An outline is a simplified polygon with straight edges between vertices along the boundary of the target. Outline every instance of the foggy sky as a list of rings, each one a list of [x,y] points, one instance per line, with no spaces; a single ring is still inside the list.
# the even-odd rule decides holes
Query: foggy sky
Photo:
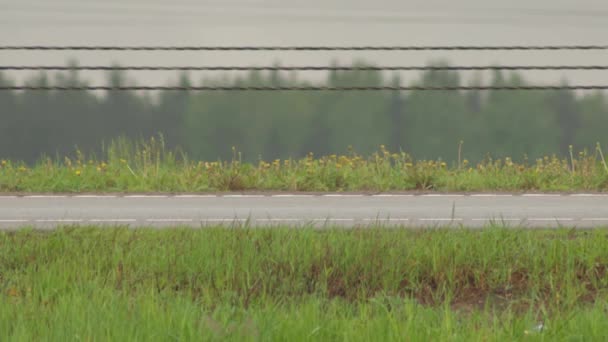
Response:
[[[544,45],[605,44],[608,30],[608,0],[513,0],[506,2],[479,0],[442,1],[380,0],[371,1],[337,0],[332,1],[252,0],[197,1],[193,0],[0,0],[0,44],[7,45],[62,45],[352,45]],[[50,65],[63,64],[70,58],[77,58],[81,64],[108,64],[112,63],[150,65],[265,65],[280,61],[284,65],[327,65],[333,58],[345,63],[358,59],[385,65],[421,65],[433,60],[445,59],[454,64],[607,64],[608,55],[606,51],[538,52],[316,52],[94,52],[5,52],[0,52],[0,64]],[[568,72],[526,72],[530,79],[541,82],[557,82],[566,77],[574,84],[608,83],[608,72]],[[131,74],[141,84],[163,84],[176,73],[150,72]],[[90,80],[103,83],[102,73],[89,72]],[[12,73],[19,80],[23,73]]]

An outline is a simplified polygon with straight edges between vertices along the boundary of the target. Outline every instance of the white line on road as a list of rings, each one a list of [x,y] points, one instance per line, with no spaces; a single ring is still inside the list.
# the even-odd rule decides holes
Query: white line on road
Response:
[[[473,218],[472,221],[492,221],[492,220],[500,222],[501,221],[519,221],[526,220],[523,218]]]
[[[561,194],[522,194],[523,197],[559,197],[564,196]]]
[[[174,198],[216,198],[220,196],[214,195],[175,195]]]
[[[68,196],[64,195],[27,195],[22,197],[27,198],[38,199],[43,198],[65,198]]]
[[[232,194],[227,194],[222,196],[222,197],[229,198],[262,198],[267,196],[261,195],[250,195]]]
[[[608,221],[608,218],[582,218],[582,221]]]
[[[423,194],[422,197],[463,197],[466,195],[460,194]]]
[[[305,198],[314,197],[313,195],[303,194],[279,194],[275,195],[271,195],[271,197],[278,198]]]
[[[361,194],[324,194],[321,196],[326,197],[340,197],[347,198],[358,197],[362,197],[365,195]]]
[[[414,195],[410,194],[374,194],[376,195],[372,195],[372,197],[407,197],[414,197]]]
[[[81,219],[37,219],[36,222],[45,223],[62,223],[79,222],[83,222],[83,220]]]
[[[418,220],[423,221],[463,221],[463,219],[461,218],[421,218]]]
[[[160,219],[146,219],[147,222],[192,222],[193,220],[194,219],[175,218],[162,218]]]
[[[354,221],[354,219],[352,218],[316,218],[312,220],[315,221]]]
[[[202,222],[224,222],[229,221],[227,222],[237,221],[242,222],[247,221],[247,219],[235,218],[210,218],[208,219],[201,219]]]
[[[411,219],[407,218],[377,218],[371,219],[373,218],[364,218],[363,221],[369,221],[373,222],[378,221],[408,221]]]
[[[606,194],[586,194],[581,193],[577,194],[571,194],[568,196],[575,197],[608,197],[608,195]]]
[[[532,221],[572,221],[575,219],[571,218],[527,218],[527,220]]]
[[[127,195],[123,197],[126,198],[166,198],[170,196],[164,195]]]
[[[1,221],[0,219],[0,223],[21,223],[28,222],[28,220],[20,219],[2,219]]]
[[[115,198],[118,196],[112,195],[74,195],[73,198]]]
[[[135,222],[138,220],[134,219],[92,219],[88,221],[91,222],[98,223],[107,222]]]
[[[255,220],[257,221],[276,222],[282,222],[287,221],[291,222],[304,221],[304,219],[294,218],[259,218]]]
[[[510,194],[471,194],[470,197],[511,197],[514,195]]]

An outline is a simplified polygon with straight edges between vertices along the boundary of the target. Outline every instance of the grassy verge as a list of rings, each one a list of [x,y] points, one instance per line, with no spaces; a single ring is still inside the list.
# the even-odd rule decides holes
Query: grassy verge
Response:
[[[608,191],[608,168],[599,145],[593,154],[571,152],[569,158],[546,157],[537,160],[518,163],[509,158],[495,160],[489,159],[471,166],[466,159],[461,159],[454,165],[448,165],[440,160],[414,160],[405,153],[392,153],[382,148],[370,157],[363,157],[355,153],[339,156],[334,155],[317,158],[311,155],[298,160],[260,161],[256,163],[243,163],[236,150],[232,161],[192,161],[186,155],[165,150],[162,138],[136,143],[119,139],[111,143],[100,158],[90,158],[77,151],[72,158],[55,159],[45,158],[31,167],[19,162],[0,160],[0,192],[187,192],[267,190],[290,191],[513,191]]]
[[[49,232],[22,231],[0,234],[0,340],[260,340],[484,340],[605,340],[608,336],[605,318],[608,313],[608,236],[606,230],[580,231],[531,231],[497,228],[480,231],[458,230],[411,231],[375,228],[354,230],[234,229],[187,230],[105,229],[78,227]]]

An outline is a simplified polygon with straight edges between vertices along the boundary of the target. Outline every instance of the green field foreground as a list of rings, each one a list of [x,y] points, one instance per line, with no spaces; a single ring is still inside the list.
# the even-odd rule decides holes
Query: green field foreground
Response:
[[[147,340],[170,341],[206,340],[263,341],[273,340],[414,341],[598,341],[608,339],[608,230],[602,229],[585,231],[564,229],[547,231],[492,227],[482,230],[406,230],[369,227],[351,230],[331,229],[248,228],[172,229],[67,227],[51,232],[24,230],[0,233],[0,341],[52,340],[57,341]]]
[[[600,145],[593,151],[571,152],[567,159],[553,156],[517,162],[510,158],[489,159],[473,164],[466,159],[466,150],[461,152],[458,161],[449,164],[440,160],[414,160],[405,152],[393,153],[380,146],[378,152],[366,157],[350,152],[345,155],[334,155],[317,157],[310,154],[304,158],[246,163],[235,149],[231,161],[195,161],[184,154],[166,149],[162,138],[134,142],[118,138],[104,148],[101,157],[86,156],[78,150],[70,157],[43,158],[33,166],[19,162],[0,159],[0,193],[55,192],[69,193],[82,192],[205,192],[228,191],[422,191],[608,191],[608,167]],[[462,150],[462,144],[454,149]]]

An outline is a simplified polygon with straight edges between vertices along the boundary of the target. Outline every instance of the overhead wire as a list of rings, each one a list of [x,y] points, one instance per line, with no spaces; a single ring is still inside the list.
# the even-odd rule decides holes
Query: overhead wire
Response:
[[[398,45],[390,46],[124,46],[44,45],[1,45],[0,50],[51,51],[81,50],[94,51],[439,51],[474,51],[519,50],[526,51],[547,50],[551,51],[568,50],[608,50],[608,45],[499,45],[495,46],[479,45],[431,46]],[[410,86],[393,85],[365,86],[284,86],[280,85],[264,86],[113,86],[90,86],[86,85],[70,86],[53,85],[49,86],[25,85],[20,86],[6,85],[0,86],[0,90],[47,90],[68,91],[101,90],[113,91],[120,90],[230,91],[384,91],[440,91],[463,90],[607,90],[608,85],[564,85],[547,85],[435,86],[418,85]],[[438,70],[608,70],[608,66],[600,65],[555,65],[467,66],[368,66],[364,65],[344,66],[144,66],[49,66],[40,66],[9,65],[0,66],[0,70],[146,70],[154,71],[165,70],[205,70],[209,71],[216,70],[228,71],[233,70],[273,70],[277,71],[322,70],[373,70],[377,71]]]
[[[608,65],[518,65],[504,66],[498,65],[472,66],[117,66],[103,66],[99,65],[93,66],[66,66],[50,65],[46,66],[0,65],[0,70],[21,71],[476,71],[499,70],[608,70]]]
[[[80,51],[484,51],[497,51],[502,50],[509,51],[520,50],[518,51],[565,50],[608,50],[608,45],[497,45],[493,46],[489,45],[419,46],[414,45],[400,46],[396,45],[384,46],[193,46],[125,46],[103,45],[90,46],[82,45],[0,45],[0,50],[5,50],[21,51],[26,50],[30,51],[34,50],[43,51]]]

